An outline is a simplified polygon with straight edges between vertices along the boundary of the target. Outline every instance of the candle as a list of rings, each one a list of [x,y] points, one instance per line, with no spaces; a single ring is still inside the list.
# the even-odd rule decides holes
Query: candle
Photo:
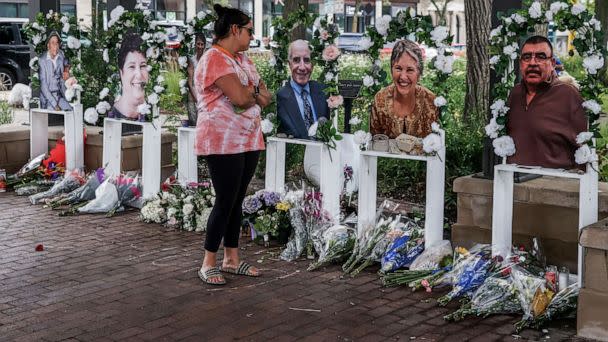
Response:
[[[569,270],[565,267],[563,267],[560,269],[559,278],[559,289],[560,291],[568,287]]]

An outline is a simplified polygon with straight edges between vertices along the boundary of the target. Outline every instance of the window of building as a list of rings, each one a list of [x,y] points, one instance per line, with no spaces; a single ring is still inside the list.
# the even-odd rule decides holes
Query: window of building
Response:
[[[76,5],[72,4],[61,4],[60,7],[60,13],[68,15],[76,16]]]
[[[28,3],[0,3],[0,17],[19,18],[28,18],[29,15],[28,10]]]
[[[186,17],[186,0],[157,0],[150,3],[150,8],[155,12],[155,16],[157,20],[171,21],[185,21]]]

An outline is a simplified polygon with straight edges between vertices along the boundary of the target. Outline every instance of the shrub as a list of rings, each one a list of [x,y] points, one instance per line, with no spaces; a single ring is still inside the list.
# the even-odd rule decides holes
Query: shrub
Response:
[[[13,122],[13,110],[11,106],[5,101],[0,101],[0,125],[7,124],[9,124]]]

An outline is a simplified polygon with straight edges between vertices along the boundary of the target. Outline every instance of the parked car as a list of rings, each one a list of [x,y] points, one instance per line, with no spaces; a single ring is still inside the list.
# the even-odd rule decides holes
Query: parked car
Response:
[[[28,84],[30,71],[29,67],[30,55],[30,48],[26,41],[25,36],[22,31],[23,25],[29,20],[14,18],[0,18],[0,91],[12,89],[13,85],[17,83],[21,83]]]

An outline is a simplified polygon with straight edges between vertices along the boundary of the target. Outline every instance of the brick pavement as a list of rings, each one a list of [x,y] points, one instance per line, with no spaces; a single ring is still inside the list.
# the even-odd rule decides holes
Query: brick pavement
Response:
[[[222,287],[205,286],[197,277],[196,270],[200,266],[203,235],[166,229],[160,226],[138,222],[137,212],[133,211],[107,218],[102,215],[86,215],[71,217],[57,217],[53,211],[29,204],[28,200],[9,193],[0,196],[0,341],[124,341],[177,341],[225,341],[229,340],[264,341],[379,341],[383,340],[420,341],[511,341],[516,317],[496,316],[484,319],[473,318],[457,323],[446,323],[442,317],[457,307],[439,308],[434,300],[442,294],[413,293],[402,288],[381,288],[375,269],[362,272],[357,278],[343,278],[339,266],[331,266],[315,272],[306,272],[307,260],[288,263],[276,259],[277,249],[266,249],[242,240],[244,258],[255,263],[265,272],[259,279],[227,275],[228,286]],[[548,332],[551,341],[574,340],[574,320],[553,323]],[[546,334],[532,329],[520,333],[521,339],[546,340]],[[35,245],[44,244],[44,252],[35,252]]]

